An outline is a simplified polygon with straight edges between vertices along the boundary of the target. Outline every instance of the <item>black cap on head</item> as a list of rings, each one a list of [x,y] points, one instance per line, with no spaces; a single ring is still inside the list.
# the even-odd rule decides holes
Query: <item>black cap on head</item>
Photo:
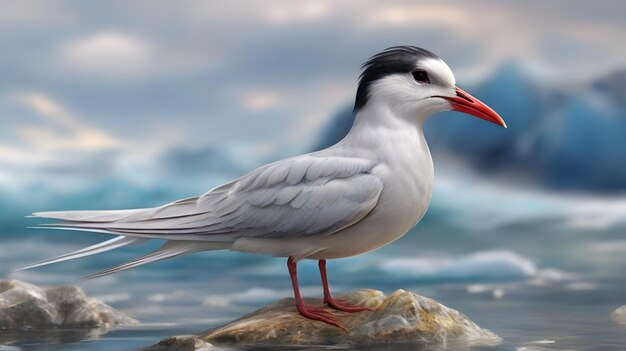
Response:
[[[354,108],[355,113],[367,103],[369,86],[375,81],[384,77],[390,74],[403,73],[407,73],[414,69],[416,62],[422,58],[428,58],[439,59],[437,55],[427,50],[418,47],[410,46],[394,46],[386,49],[382,52],[375,55],[363,64],[358,86]]]

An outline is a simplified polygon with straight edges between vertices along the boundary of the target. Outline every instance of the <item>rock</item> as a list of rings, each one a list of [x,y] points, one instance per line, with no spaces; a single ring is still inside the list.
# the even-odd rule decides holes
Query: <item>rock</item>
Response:
[[[490,331],[479,327],[464,315],[433,300],[404,290],[398,290],[388,296],[379,291],[368,289],[362,289],[340,297],[351,303],[369,307],[372,311],[354,313],[334,312],[339,322],[347,328],[348,332],[321,322],[307,319],[297,313],[292,298],[284,299],[260,309],[228,324],[205,332],[200,335],[200,339],[217,344],[272,344],[276,345],[329,344],[429,343],[442,343],[454,341],[491,345],[500,343],[500,338]],[[310,299],[307,303],[321,305],[322,300]]]
[[[193,335],[185,335],[181,336],[176,336],[165,339],[144,349],[144,351],[165,351],[169,350],[186,351],[206,351],[217,350],[214,346]]]
[[[626,305],[624,305],[614,310],[611,314],[612,319],[617,323],[626,326]]]
[[[40,328],[66,326],[87,326],[92,327],[137,324],[136,320],[131,318],[96,299],[88,298],[80,288],[75,286],[67,286],[44,289],[28,283],[16,280],[0,280],[0,329]]]

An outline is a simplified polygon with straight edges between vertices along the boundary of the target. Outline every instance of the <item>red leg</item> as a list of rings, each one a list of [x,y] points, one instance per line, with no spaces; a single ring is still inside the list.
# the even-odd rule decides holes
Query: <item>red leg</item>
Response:
[[[344,300],[340,299],[334,299],[331,295],[328,283],[326,269],[326,260],[322,259],[323,260],[319,260],[318,264],[323,285],[324,295],[324,303],[335,309],[346,312],[359,312],[363,311],[370,310],[369,308],[362,306],[353,305]]]
[[[297,311],[304,317],[314,320],[318,320],[323,322],[340,328],[346,331],[346,328],[336,321],[331,313],[327,311],[325,311],[323,307],[313,307],[305,304],[300,294],[297,277],[297,264],[293,257],[289,257],[287,262],[295,297]]]

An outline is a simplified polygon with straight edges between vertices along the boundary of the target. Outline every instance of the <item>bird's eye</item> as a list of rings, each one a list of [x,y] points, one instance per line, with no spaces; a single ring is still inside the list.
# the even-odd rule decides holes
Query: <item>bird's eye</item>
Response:
[[[412,72],[412,74],[416,82],[423,83],[430,83],[430,80],[428,74],[425,70],[416,70]]]

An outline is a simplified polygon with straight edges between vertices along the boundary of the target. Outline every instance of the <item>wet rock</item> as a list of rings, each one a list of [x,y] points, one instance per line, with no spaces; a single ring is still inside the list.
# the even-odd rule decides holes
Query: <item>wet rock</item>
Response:
[[[200,339],[216,344],[292,344],[370,344],[393,343],[430,343],[465,342],[473,344],[493,345],[500,343],[500,338],[490,331],[479,327],[464,315],[433,300],[404,290],[398,290],[388,296],[379,291],[368,289],[362,289],[340,297],[348,302],[369,307],[372,311],[349,313],[333,311],[337,320],[346,327],[347,332],[319,321],[315,321],[304,318],[297,313],[292,298],[284,299],[260,309],[228,324],[200,334]],[[321,305],[322,300],[310,299],[307,303]]]
[[[87,326],[92,327],[137,324],[138,322],[96,299],[88,298],[80,288],[75,286],[67,286],[44,289],[28,283],[16,280],[0,280],[0,329],[43,328],[65,326]]]
[[[626,326],[626,305],[624,305],[612,312],[611,316],[614,321],[619,324]]]
[[[183,336],[176,336],[165,339],[144,349],[144,351],[165,351],[169,350],[186,351],[208,351],[217,350],[214,346],[207,342],[193,335],[185,335]]]

